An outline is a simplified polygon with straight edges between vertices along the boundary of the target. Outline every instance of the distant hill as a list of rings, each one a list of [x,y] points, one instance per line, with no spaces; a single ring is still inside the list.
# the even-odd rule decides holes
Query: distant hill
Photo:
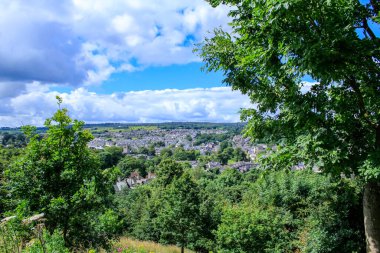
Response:
[[[235,123],[221,123],[199,122],[165,122],[163,123],[106,123],[90,124],[86,124],[85,127],[90,130],[95,130],[100,128],[123,129],[127,129],[129,128],[136,129],[140,127],[147,129],[153,129],[150,127],[154,127],[156,129],[213,129],[236,130],[240,130],[244,127],[246,123],[239,122]],[[12,128],[10,127],[0,127],[0,134],[6,133],[21,133],[21,127]],[[46,127],[38,127],[37,131],[42,133],[46,131]]]

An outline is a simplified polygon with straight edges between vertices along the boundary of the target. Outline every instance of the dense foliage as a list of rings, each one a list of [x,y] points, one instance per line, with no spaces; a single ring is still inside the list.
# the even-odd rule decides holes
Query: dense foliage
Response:
[[[6,132],[5,131],[2,135],[1,143],[4,147],[5,146],[24,147],[26,144],[26,139],[24,134],[20,133],[14,134]]]
[[[13,251],[22,247],[24,252],[37,253],[53,250],[65,253],[73,249],[86,251],[91,248],[108,247],[111,239],[123,233],[127,236],[141,240],[178,245],[183,251],[185,247],[202,252],[364,252],[364,236],[361,205],[362,181],[355,178],[343,179],[339,177],[317,173],[310,170],[297,171],[284,169],[278,171],[270,169],[282,166],[287,153],[280,148],[278,153],[263,160],[260,166],[245,173],[229,168],[228,163],[248,160],[245,152],[227,140],[221,141],[217,150],[213,153],[202,155],[197,151],[170,146],[161,150],[159,155],[152,156],[144,154],[124,154],[120,147],[107,147],[102,150],[91,150],[86,146],[93,137],[84,127],[83,122],[71,120],[66,109],[59,109],[55,115],[46,121],[46,133],[42,135],[36,133],[32,127],[24,128],[29,143],[25,149],[9,146],[0,148],[0,169],[5,171],[1,192],[2,216],[16,215],[8,221],[0,224],[0,250]],[[144,177],[148,174],[157,176],[146,184],[126,188],[114,194],[113,185],[117,179],[139,176]],[[220,161],[226,167],[210,169],[205,165],[211,161]],[[28,217],[38,213],[46,214],[41,221],[28,222]],[[194,160],[198,161],[196,168],[189,164]]]
[[[215,142],[220,142],[228,140],[231,136],[228,134],[198,134],[195,138],[194,145],[198,145],[206,143]]]
[[[225,83],[249,96],[255,106],[242,112],[242,119],[249,121],[246,130],[248,136],[281,145],[281,154],[277,153],[276,158],[269,161],[269,167],[288,168],[301,163],[310,168],[317,167],[324,172],[349,175],[353,173],[365,180],[363,209],[367,237],[368,251],[375,252],[380,251],[380,145],[380,42],[378,31],[380,27],[379,13],[380,9],[379,1],[344,0],[340,1],[300,0],[208,0],[212,6],[226,4],[231,7],[229,14],[232,19],[230,33],[217,28],[213,37],[206,39],[196,50],[204,60],[209,71],[222,70],[225,75]],[[312,78],[313,83],[301,82],[306,75]]]
[[[187,170],[169,159],[161,163],[158,178],[149,184],[119,193],[117,197],[120,209],[124,217],[126,231],[130,236],[143,240],[151,240],[163,243],[174,243],[204,252],[217,249],[222,252],[363,252],[365,243],[361,218],[362,214],[361,207],[360,186],[353,180],[335,180],[331,177],[307,171],[253,172],[242,174],[230,168],[218,175],[198,169]]]
[[[102,170],[99,158],[87,148],[87,143],[92,139],[92,135],[83,128],[84,123],[76,120],[72,121],[68,115],[66,109],[59,109],[52,118],[46,120],[45,125],[48,129],[43,138],[34,132],[32,127],[25,128],[25,134],[29,139],[29,143],[24,154],[5,171],[8,194],[12,201],[8,208],[21,211],[17,215],[29,216],[38,213],[44,213],[46,218],[45,226],[51,234],[58,228],[62,232],[66,245],[72,247],[106,246],[114,231],[117,227],[117,218],[112,210],[112,185],[115,179],[112,169]]]

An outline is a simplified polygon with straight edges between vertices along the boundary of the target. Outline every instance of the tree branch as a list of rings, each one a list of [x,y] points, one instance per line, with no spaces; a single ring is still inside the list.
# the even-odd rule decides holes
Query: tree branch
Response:
[[[359,112],[361,117],[371,126],[375,128],[379,127],[378,126],[378,124],[371,121],[369,117],[370,113],[369,112],[366,108],[365,106],[364,99],[363,95],[355,78],[352,77],[346,78],[349,85],[354,91],[356,93],[358,100]]]
[[[375,40],[377,38],[373,31],[371,29],[368,24],[368,22],[366,18],[364,18],[363,21],[363,27],[364,29],[368,34],[371,38],[373,40]]]
[[[380,11],[380,4],[378,0],[370,0],[370,3],[375,13],[378,14]]]

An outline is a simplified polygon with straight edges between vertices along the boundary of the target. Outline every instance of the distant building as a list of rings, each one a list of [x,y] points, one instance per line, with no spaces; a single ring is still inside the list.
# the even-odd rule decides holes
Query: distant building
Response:
[[[128,178],[122,179],[118,178],[118,181],[115,183],[114,188],[116,192],[118,192],[127,187],[128,188],[133,188],[137,186],[138,185],[146,184],[147,183],[151,180],[155,178],[157,176],[153,173],[148,173],[148,174],[146,178],[141,177],[138,172],[133,172]]]

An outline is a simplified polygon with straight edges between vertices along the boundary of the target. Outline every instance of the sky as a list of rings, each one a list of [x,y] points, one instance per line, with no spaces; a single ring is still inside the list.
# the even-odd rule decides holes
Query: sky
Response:
[[[55,97],[59,94],[63,99],[63,106],[68,108],[71,117],[88,123],[117,122],[130,123],[183,121],[190,122],[239,122],[239,109],[251,107],[249,98],[222,84],[223,77],[222,73],[206,73],[201,71],[202,61],[192,52],[195,44],[212,35],[213,29],[219,27],[230,32],[227,6],[210,7],[205,0],[63,0],[56,1],[46,0],[0,0],[0,127],[15,127],[28,124],[42,126],[45,119],[51,116],[58,109]],[[314,82],[311,78],[306,77],[303,81]],[[376,26],[375,32],[379,35],[380,31]],[[360,0],[363,4],[369,0]]]
[[[0,127],[13,127],[30,124],[41,126],[46,118],[51,117],[57,108],[55,96],[60,95],[63,99],[63,106],[68,108],[71,117],[90,123],[109,122],[168,122],[173,121],[200,122],[239,122],[239,110],[250,106],[248,97],[233,91],[222,83],[222,73],[206,73],[201,70],[202,62],[192,51],[195,44],[201,42],[214,28],[219,27],[228,30],[227,8],[223,6],[212,8],[203,0],[146,0],[142,1],[130,0],[62,0],[58,1],[40,0],[1,0],[0,5],[1,12],[0,20]]]

